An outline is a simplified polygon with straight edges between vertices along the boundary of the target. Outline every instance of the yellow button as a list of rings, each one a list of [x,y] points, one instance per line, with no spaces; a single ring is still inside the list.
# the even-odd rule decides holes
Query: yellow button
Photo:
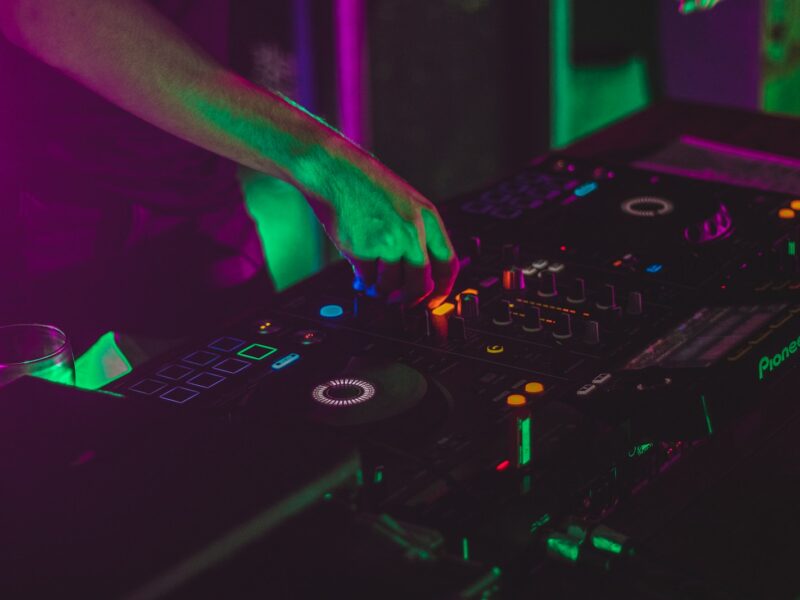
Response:
[[[800,211],[800,199],[795,199],[790,202],[790,208],[796,211]]]
[[[786,220],[795,218],[795,211],[790,208],[781,208],[778,212],[778,218]]]
[[[511,406],[517,407],[526,405],[527,401],[524,395],[520,394],[510,394],[506,400],[506,405]]]
[[[533,394],[540,394],[544,392],[544,385],[539,382],[533,381],[526,384],[524,389],[526,393]]]
[[[486,348],[486,352],[490,354],[499,354],[504,352],[504,347],[501,345],[495,344],[493,345],[488,345]]]
[[[432,315],[441,317],[446,316],[455,311],[455,305],[451,303],[447,302],[443,302],[443,303],[434,309],[433,308]]]

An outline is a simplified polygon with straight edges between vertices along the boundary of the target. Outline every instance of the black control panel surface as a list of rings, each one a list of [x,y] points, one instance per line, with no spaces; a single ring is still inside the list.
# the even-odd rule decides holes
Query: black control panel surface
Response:
[[[791,402],[800,338],[800,275],[797,253],[800,200],[776,194],[553,156],[476,193],[452,200],[441,211],[459,252],[461,271],[451,298],[433,310],[392,306],[353,290],[348,265],[341,264],[280,295],[261,310],[123,378],[110,388],[131,398],[158,398],[182,411],[208,410],[255,421],[277,415],[309,426],[306,443],[314,446],[320,428],[352,440],[361,455],[360,485],[346,500],[356,514],[381,515],[378,537],[414,565],[429,564],[432,572],[455,561],[479,567],[474,579],[458,579],[449,597],[488,598],[549,591],[534,575],[546,564],[579,564],[590,570],[607,562],[634,563],[634,539],[652,532],[623,530],[626,512],[653,484],[696,455],[713,455],[726,433],[755,412],[772,415],[774,427],[793,414]]]

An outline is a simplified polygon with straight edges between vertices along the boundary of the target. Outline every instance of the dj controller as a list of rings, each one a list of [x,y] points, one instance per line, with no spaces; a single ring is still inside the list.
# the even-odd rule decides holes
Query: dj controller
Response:
[[[259,527],[257,505],[215,504],[214,513],[240,512],[208,541],[182,553],[193,560],[164,565],[139,580],[152,582],[128,597],[171,597],[218,589],[272,589],[275,598],[445,598],[602,597],[673,598],[750,597],[746,587],[735,589],[710,564],[682,562],[657,544],[681,508],[744,459],[749,438],[756,445],[792,421],[800,336],[800,267],[797,250],[800,201],[784,195],[551,156],[479,192],[456,198],[440,207],[460,257],[461,271],[450,299],[433,310],[390,305],[352,289],[348,266],[343,263],[275,297],[257,312],[223,326],[113,383],[107,391],[123,395],[126,403],[165,410],[174,423],[207,417],[257,438],[290,439],[249,458],[262,471],[338,457],[306,481],[289,487],[274,506],[304,506],[285,515],[274,528]],[[201,511],[195,497],[174,500],[188,513]],[[227,486],[208,475],[207,489]],[[236,551],[220,552],[221,539]]]

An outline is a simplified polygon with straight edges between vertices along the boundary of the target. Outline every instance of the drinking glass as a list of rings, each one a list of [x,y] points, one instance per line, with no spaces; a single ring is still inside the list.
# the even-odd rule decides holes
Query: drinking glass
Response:
[[[18,378],[27,375],[74,386],[75,380],[75,370],[72,350],[66,335],[59,329],[53,326],[40,324],[16,324],[0,327],[0,388]]]

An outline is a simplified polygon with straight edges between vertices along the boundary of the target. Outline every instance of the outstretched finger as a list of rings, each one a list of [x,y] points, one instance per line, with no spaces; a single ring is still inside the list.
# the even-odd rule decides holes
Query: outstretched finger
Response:
[[[425,229],[425,237],[431,265],[431,274],[433,281],[433,289],[427,304],[431,308],[437,306],[446,299],[452,289],[458,274],[459,263],[451,242],[438,213],[427,209],[423,211],[422,217]]]
[[[427,261],[420,265],[404,260],[403,302],[410,306],[414,306],[418,304],[429,296],[434,288],[433,280],[431,274],[431,263]]]
[[[347,259],[353,269],[354,275],[353,288],[357,291],[365,291],[375,286],[377,281],[378,267],[376,260],[363,260],[348,256]]]

